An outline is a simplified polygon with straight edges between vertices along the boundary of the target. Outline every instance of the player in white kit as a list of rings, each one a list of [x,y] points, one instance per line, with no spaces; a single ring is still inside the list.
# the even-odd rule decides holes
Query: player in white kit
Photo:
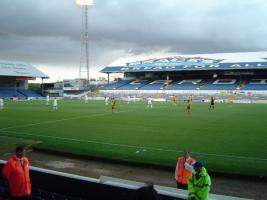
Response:
[[[147,108],[152,108],[152,99],[153,98],[149,97],[147,99]]]
[[[127,103],[130,104],[131,98],[128,94],[127,99]]]
[[[49,101],[50,99],[48,94],[46,97],[46,103],[47,107],[49,105]]]
[[[53,101],[53,110],[57,110],[58,108],[58,103],[56,97],[55,97]]]
[[[133,98],[133,102],[136,103],[136,95],[134,95]]]
[[[4,108],[4,102],[3,98],[0,98],[0,110],[3,110]]]
[[[109,97],[107,95],[105,98],[105,105],[107,106],[108,105]]]
[[[88,103],[89,98],[88,95],[85,95],[85,103]]]

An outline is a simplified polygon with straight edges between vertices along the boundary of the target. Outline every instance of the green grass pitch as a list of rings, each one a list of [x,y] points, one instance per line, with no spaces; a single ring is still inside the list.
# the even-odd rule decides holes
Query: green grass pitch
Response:
[[[209,171],[222,172],[249,175],[263,176],[267,177],[267,132],[266,128],[267,118],[267,104],[216,104],[216,110],[208,110],[209,105],[205,103],[193,103],[192,117],[187,116],[185,112],[186,105],[182,102],[175,106],[168,103],[153,103],[153,109],[147,109],[145,102],[132,103],[127,106],[127,102],[117,101],[116,113],[111,113],[111,106],[105,106],[103,101],[90,101],[86,105],[84,101],[72,100],[60,100],[59,105],[59,110],[53,111],[51,106],[45,106],[45,101],[9,102],[5,102],[5,108],[0,113],[0,135],[43,141],[36,147],[75,154],[123,160],[140,163],[147,163],[175,167],[178,157],[185,148],[190,150],[192,157],[203,160]]]

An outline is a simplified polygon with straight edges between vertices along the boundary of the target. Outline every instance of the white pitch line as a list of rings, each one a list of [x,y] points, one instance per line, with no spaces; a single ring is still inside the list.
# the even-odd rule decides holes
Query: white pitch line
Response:
[[[122,147],[139,149],[143,149],[155,151],[168,152],[172,152],[181,153],[184,151],[182,150],[167,149],[161,148],[152,147],[140,146],[130,145],[114,143],[105,142],[90,140],[85,140],[70,138],[53,136],[49,136],[36,134],[24,133],[11,132],[7,131],[0,131],[3,133],[15,134],[20,135],[36,136],[39,137],[56,139],[61,140],[71,141],[85,143],[91,143],[95,144],[106,145]],[[218,157],[228,158],[235,159],[252,160],[261,161],[267,161],[267,158],[247,157],[243,156],[227,155],[215,154],[196,152],[192,152],[190,153],[203,156]]]
[[[33,126],[45,124],[49,124],[65,121],[76,119],[89,118],[99,116],[111,115],[113,113],[102,113],[100,114],[96,114],[83,116],[79,116],[70,118],[60,119],[47,121],[35,123],[21,125],[13,126],[2,128],[1,127],[0,131],[2,131],[15,128],[20,128]],[[121,113],[126,111],[119,111],[115,113]]]

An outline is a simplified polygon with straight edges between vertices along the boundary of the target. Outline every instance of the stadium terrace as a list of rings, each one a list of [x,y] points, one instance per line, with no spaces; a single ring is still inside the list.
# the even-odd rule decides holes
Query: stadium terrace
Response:
[[[247,60],[243,61],[241,59],[234,61],[227,59],[217,59],[197,57],[184,57],[178,56],[180,57],[169,57],[161,59],[150,59],[142,61],[131,62],[124,64],[127,66],[113,66],[104,68],[101,72],[106,73],[111,72],[118,73],[122,71],[127,72],[135,71],[139,72],[146,71],[172,71],[193,70],[209,70],[214,68],[218,70],[237,69],[267,69],[267,58],[262,58],[258,57],[263,61],[251,61]],[[212,58],[212,53],[211,56]]]
[[[0,76],[19,77],[38,78],[49,78],[48,76],[37,69],[33,66],[32,65],[20,62],[2,61],[0,61]]]
[[[143,66],[137,67],[139,66],[133,67],[118,67],[116,70],[112,71],[108,71],[111,72],[117,72],[117,73],[122,71],[126,72],[137,71],[173,71],[192,70],[204,70],[215,69],[219,70],[232,69],[267,69],[267,62],[257,63],[256,61],[255,63],[251,62],[252,63],[230,63],[211,65],[190,65],[174,66],[170,66],[174,64],[170,63],[155,63],[154,66],[150,66],[142,67]],[[106,72],[109,70],[104,70],[101,72]],[[157,65],[163,65],[161,66],[155,66]]]
[[[101,91],[108,92],[111,90],[116,93],[116,91],[125,91],[130,92],[134,90],[143,93],[150,91],[159,92],[159,91],[176,93],[183,92],[190,90],[191,93],[195,91],[199,93],[200,92],[220,91],[224,90],[229,91],[249,91],[251,92],[260,91],[264,93],[267,91],[267,52],[248,52],[246,53],[231,53],[209,54],[189,55],[171,56],[159,58],[133,57],[119,59],[110,65],[101,70],[102,73],[107,73],[109,78],[109,73],[123,73],[124,77],[121,81],[115,82],[101,88]]]
[[[26,63],[14,61],[5,61],[1,60],[0,63],[0,97],[7,99],[13,99],[11,98],[20,99],[36,98],[40,98],[43,97],[39,94],[29,89],[28,84],[28,80],[33,80],[37,78],[45,79],[49,78],[47,75],[40,71],[32,65]]]

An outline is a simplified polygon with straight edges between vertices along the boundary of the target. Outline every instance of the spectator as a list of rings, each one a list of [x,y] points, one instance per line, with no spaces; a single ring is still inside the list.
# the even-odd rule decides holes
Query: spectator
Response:
[[[188,181],[192,171],[193,171],[193,166],[191,165],[195,163],[195,160],[191,158],[188,150],[184,150],[184,155],[181,157],[179,157],[177,163],[175,173],[175,179],[177,183],[177,189],[182,189],[187,190],[187,187]]]
[[[205,168],[204,169],[203,164],[200,160],[193,165],[194,169],[194,170],[191,175],[188,184],[188,189],[189,193],[188,196],[188,200],[208,200],[208,194],[210,190],[211,182],[210,177],[207,172]]]
[[[24,147],[19,145],[16,149],[16,154],[8,160],[3,169],[3,176],[7,181],[9,187],[9,191],[11,199],[24,200],[29,199],[29,197],[31,193],[31,186],[29,172],[29,162],[28,158],[24,155]]]
[[[135,190],[130,199],[133,200],[159,200],[161,199],[159,195],[155,189],[154,188],[153,184],[151,183],[146,183],[146,185],[136,190]]]

